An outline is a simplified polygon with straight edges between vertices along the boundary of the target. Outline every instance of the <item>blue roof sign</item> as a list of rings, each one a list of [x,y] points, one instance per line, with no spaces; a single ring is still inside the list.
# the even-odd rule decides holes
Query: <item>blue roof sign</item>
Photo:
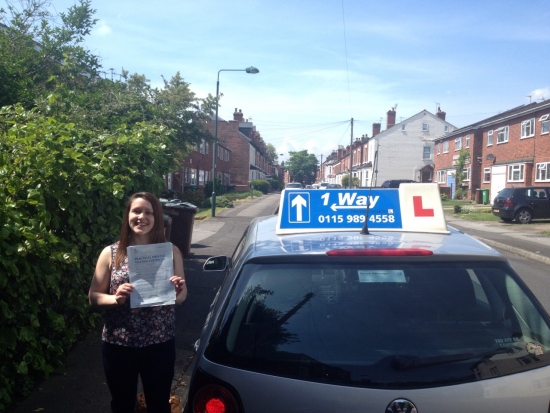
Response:
[[[368,203],[368,231],[402,231],[411,232],[448,233],[437,184],[414,184],[402,184],[398,189],[336,189],[284,190],[281,195],[277,234],[305,233],[314,232],[359,230],[363,227]]]

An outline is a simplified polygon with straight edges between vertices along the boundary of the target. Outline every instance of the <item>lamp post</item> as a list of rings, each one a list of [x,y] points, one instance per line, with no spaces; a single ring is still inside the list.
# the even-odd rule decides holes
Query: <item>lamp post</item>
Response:
[[[260,73],[258,69],[252,66],[245,69],[222,69],[218,71],[216,91],[216,99],[215,122],[215,130],[213,150],[213,174],[212,178],[213,186],[211,202],[212,206],[211,212],[211,216],[215,218],[216,200],[216,187],[215,189],[216,179],[217,143],[218,141],[218,114],[219,82],[220,72],[225,71],[244,71],[250,74],[255,74]]]

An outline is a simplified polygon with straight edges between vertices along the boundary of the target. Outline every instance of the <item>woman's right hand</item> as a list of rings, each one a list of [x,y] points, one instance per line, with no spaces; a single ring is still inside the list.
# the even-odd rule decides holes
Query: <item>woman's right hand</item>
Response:
[[[128,283],[124,283],[119,286],[116,291],[115,295],[115,299],[117,303],[117,304],[122,305],[124,304],[130,295],[130,293],[134,290],[134,286],[133,285]]]

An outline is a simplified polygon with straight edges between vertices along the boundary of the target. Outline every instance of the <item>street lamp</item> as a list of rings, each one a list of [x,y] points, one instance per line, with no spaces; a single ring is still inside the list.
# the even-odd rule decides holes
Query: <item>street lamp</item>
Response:
[[[215,188],[216,178],[217,144],[218,138],[217,139],[218,132],[218,114],[219,82],[220,72],[225,71],[244,71],[250,74],[256,74],[260,71],[255,67],[251,66],[245,69],[222,69],[218,71],[216,91],[216,99],[215,122],[215,130],[213,150],[213,177],[212,175],[213,186],[211,202],[212,206],[211,212],[211,216],[215,218],[216,198]]]

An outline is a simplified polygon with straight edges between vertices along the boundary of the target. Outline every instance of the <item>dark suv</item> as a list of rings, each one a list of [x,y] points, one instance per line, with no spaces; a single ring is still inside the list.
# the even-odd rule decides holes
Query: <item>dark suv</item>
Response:
[[[516,188],[505,188],[500,191],[495,198],[492,207],[492,213],[496,216],[500,217],[504,222],[510,222],[515,219],[519,223],[530,223],[533,219],[550,218],[550,188],[546,187],[518,187]]]
[[[382,183],[381,188],[397,188],[403,183],[416,183],[416,181],[407,179],[396,179],[394,180],[387,180]]]

